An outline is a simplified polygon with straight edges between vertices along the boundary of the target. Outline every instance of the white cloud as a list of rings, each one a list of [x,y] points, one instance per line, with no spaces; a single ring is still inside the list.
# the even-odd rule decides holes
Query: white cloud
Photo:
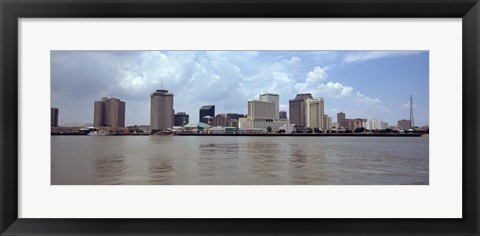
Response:
[[[292,89],[294,81],[292,77],[286,73],[282,72],[273,72],[272,75],[273,76],[272,85],[267,90],[269,91],[262,91],[265,92],[276,93],[280,95],[293,93]]]
[[[316,88],[323,87],[324,85],[321,81],[325,80],[328,76],[324,70],[320,67],[316,66],[312,71],[308,72],[304,83],[300,82],[295,84],[295,88],[299,91],[311,91],[311,90]]]
[[[294,65],[300,63],[301,61],[302,60],[298,57],[294,56],[289,59],[284,59],[283,58],[282,63],[290,65]]]
[[[403,56],[416,55],[421,53],[421,51],[359,51],[357,52],[353,52],[347,53],[343,59],[343,61],[348,63],[355,62],[360,62],[370,60],[385,58],[389,58]]]
[[[376,98],[371,98],[362,94],[361,93],[357,91],[356,94],[355,102],[369,105],[377,105],[382,103],[382,101],[380,99]]]
[[[354,90],[353,87],[343,85],[343,84],[336,82],[329,82],[325,84],[322,83],[318,88],[318,94],[323,97],[324,96],[336,97],[337,98],[342,97],[346,97],[350,96],[353,90]]]
[[[144,89],[146,86],[146,81],[144,77],[140,75],[135,75],[135,73],[127,72],[126,71],[123,77],[124,77],[120,82],[119,86],[124,89],[131,93],[135,93],[139,90]]]

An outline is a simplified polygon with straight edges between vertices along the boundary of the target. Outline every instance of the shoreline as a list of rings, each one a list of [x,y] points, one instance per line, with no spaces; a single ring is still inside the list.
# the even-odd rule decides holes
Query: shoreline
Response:
[[[173,136],[259,136],[266,137],[264,136],[285,137],[420,137],[424,135],[429,135],[422,133],[300,133],[292,134],[276,133],[254,134],[213,134],[191,133],[178,133],[176,134],[170,134]],[[150,134],[124,134],[102,135],[89,135],[81,133],[51,133],[51,136],[76,136],[80,135],[89,136],[150,136]],[[154,136],[169,136],[167,135],[151,135]]]

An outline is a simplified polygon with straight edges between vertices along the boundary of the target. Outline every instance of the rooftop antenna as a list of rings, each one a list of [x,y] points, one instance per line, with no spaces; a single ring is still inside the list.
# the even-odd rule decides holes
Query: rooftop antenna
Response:
[[[411,94],[410,97],[410,116],[411,128],[414,128],[415,126],[414,120],[413,107],[413,99]]]

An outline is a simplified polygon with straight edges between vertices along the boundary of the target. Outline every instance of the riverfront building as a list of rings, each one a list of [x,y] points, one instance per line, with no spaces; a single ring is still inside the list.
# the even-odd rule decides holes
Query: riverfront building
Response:
[[[101,101],[94,101],[94,127],[102,127],[106,126],[116,128],[121,127],[125,127],[125,103],[119,99],[112,97],[108,98],[103,96]]]
[[[214,117],[215,117],[215,106],[213,105],[208,105],[201,107],[201,109],[199,111],[199,122],[203,122],[202,120],[205,116]]]
[[[275,111],[274,119],[278,120],[279,118],[279,95],[277,94],[266,93],[264,94],[260,94],[259,96],[259,100],[261,101],[274,102],[275,106]]]
[[[184,112],[179,112],[175,114],[175,117],[174,126],[181,126],[185,125],[189,123],[189,115]]]
[[[271,128],[273,132],[278,131],[280,127],[288,123],[288,119],[280,119],[275,117],[279,117],[279,103],[278,94],[263,94],[259,96],[261,100],[252,100],[247,102],[248,109],[247,117],[243,118],[239,118],[238,127],[243,130],[246,129],[266,129]]]
[[[412,127],[411,122],[410,120],[402,119],[404,120],[399,120],[397,126],[398,129],[407,130],[411,128]]]
[[[174,119],[173,100],[174,95],[167,90],[161,89],[151,94],[151,98],[150,121],[150,126],[152,131],[159,130],[164,130],[171,129],[174,124]]]
[[[268,101],[250,100],[252,101],[248,101],[248,112],[247,117],[258,118],[267,119],[271,119],[271,120],[275,119],[275,102]]]
[[[312,99],[309,98],[305,100],[306,122],[306,127],[312,128],[313,129],[317,128],[315,129],[325,130],[324,119],[324,98]]]
[[[295,98],[291,100],[289,100],[289,114],[290,124],[296,125],[298,131],[302,131],[305,127],[306,126],[305,105],[305,100],[308,99],[313,99],[312,95],[309,93],[305,93],[301,94],[297,94]]]
[[[337,123],[338,127],[336,128],[352,129],[361,128],[365,128],[365,125],[368,120],[364,118],[347,119],[345,113],[341,112],[337,113]]]
[[[219,114],[217,115],[211,119],[211,125],[215,127],[221,126],[222,127],[231,127],[232,125],[231,119],[225,115],[223,114]]]
[[[324,131],[330,130],[331,131],[334,125],[332,121],[332,117],[327,116],[329,115],[324,115]]]
[[[60,109],[51,107],[51,127],[57,127],[58,125],[58,118],[59,110]]]
[[[279,118],[282,119],[287,119],[287,112],[285,111],[280,111],[279,114]]]
[[[380,120],[370,120],[366,122],[365,121],[364,127],[368,130],[378,130],[385,129],[388,125],[389,124]]]

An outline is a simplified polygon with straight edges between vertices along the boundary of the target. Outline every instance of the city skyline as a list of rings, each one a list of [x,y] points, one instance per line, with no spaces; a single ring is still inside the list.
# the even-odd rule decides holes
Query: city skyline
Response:
[[[294,99],[297,93],[312,93],[314,98],[321,97],[325,99],[325,114],[335,118],[337,113],[342,111],[352,118],[362,118],[383,120],[393,125],[399,120],[409,119],[409,94],[413,95],[416,126],[428,125],[428,51],[423,51],[52,51],[51,64],[51,106],[60,108],[62,115],[59,119],[59,125],[91,123],[93,115],[92,102],[99,97],[117,97],[128,103],[125,120],[125,126],[150,124],[150,93],[163,88],[174,94],[175,112],[185,112],[190,116],[190,120],[199,120],[198,112],[201,107],[207,105],[216,105],[216,114],[236,113],[247,114],[247,101],[255,99],[262,93],[280,94],[280,111],[289,111],[289,100]]]

